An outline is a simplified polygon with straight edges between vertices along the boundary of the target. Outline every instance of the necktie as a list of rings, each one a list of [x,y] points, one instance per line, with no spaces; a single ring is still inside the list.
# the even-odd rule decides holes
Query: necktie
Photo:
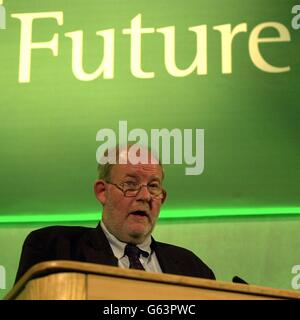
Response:
[[[134,269],[145,270],[139,259],[139,258],[141,254],[144,256],[148,256],[150,255],[146,252],[140,249],[136,246],[131,244],[127,244],[125,248],[125,255],[127,255],[129,259],[129,264],[130,262],[129,268]]]

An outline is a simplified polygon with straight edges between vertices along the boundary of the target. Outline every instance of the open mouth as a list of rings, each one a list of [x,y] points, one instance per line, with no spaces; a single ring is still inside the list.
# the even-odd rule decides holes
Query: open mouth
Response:
[[[148,217],[148,215],[146,211],[139,210],[137,210],[129,213],[132,215],[139,216],[143,217],[142,216]]]

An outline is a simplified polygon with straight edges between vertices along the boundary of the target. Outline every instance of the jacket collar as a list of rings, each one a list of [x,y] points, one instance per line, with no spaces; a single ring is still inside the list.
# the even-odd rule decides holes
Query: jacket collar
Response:
[[[118,261],[115,257],[107,239],[103,232],[103,231],[99,223],[96,228],[90,229],[82,240],[84,249],[82,253],[84,257],[82,258],[87,262],[107,265],[118,266]]]
[[[161,268],[162,272],[164,273],[181,274],[180,267],[180,262],[177,256],[170,251],[170,246],[167,244],[155,241],[152,237],[151,249],[155,252]]]
[[[99,223],[96,228],[90,229],[82,240],[84,244],[83,256],[83,260],[92,263],[102,264],[107,265],[118,266],[118,259],[114,255],[109,243]],[[180,274],[180,265],[179,261],[176,256],[171,253],[168,245],[163,243],[157,242],[152,236],[151,250],[155,252],[161,268],[163,273],[169,273]]]

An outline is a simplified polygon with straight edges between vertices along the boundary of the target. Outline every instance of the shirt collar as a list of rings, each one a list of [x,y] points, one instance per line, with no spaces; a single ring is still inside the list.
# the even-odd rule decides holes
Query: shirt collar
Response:
[[[124,255],[124,253],[125,247],[127,243],[123,242],[116,238],[113,234],[109,232],[105,225],[103,221],[101,219],[101,225],[102,229],[108,240],[110,244],[114,254],[117,259],[121,259]],[[149,255],[150,258],[152,252],[151,247],[151,245],[152,239],[150,235],[145,239],[146,240],[142,243],[137,245],[141,250],[146,251]]]

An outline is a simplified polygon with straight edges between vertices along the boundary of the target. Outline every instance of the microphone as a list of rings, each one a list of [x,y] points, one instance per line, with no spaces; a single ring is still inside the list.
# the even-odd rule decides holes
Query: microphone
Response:
[[[232,282],[236,283],[247,284],[248,284],[246,281],[237,276],[234,276],[232,280]]]

